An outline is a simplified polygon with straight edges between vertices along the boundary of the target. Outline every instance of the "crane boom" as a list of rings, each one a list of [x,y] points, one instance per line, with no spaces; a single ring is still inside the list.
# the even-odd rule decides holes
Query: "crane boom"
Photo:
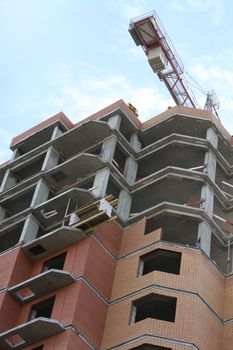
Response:
[[[158,76],[160,80],[164,82],[176,104],[188,107],[199,108],[199,106],[183,75],[184,71],[183,63],[176,52],[157,14],[154,11],[150,13],[131,20],[129,28],[130,33],[137,46],[141,45],[147,56],[150,65],[153,70]]]

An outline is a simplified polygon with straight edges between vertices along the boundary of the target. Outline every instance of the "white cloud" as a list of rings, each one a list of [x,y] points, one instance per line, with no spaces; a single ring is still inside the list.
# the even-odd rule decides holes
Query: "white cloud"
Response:
[[[204,12],[209,13],[212,24],[216,25],[216,26],[220,24],[223,18],[224,14],[223,5],[222,0],[188,0],[188,4],[195,9],[200,12]]]
[[[171,0],[168,4],[169,9],[174,11],[181,12],[189,12],[190,14],[190,10],[194,10],[198,12],[205,13],[209,16],[211,22],[214,26],[218,26],[222,21],[224,16],[223,1],[221,0],[185,0],[181,2],[177,0]]]
[[[124,19],[128,20],[135,17],[142,15],[146,12],[154,10],[148,7],[151,6],[151,1],[145,0],[133,0],[135,1],[129,0],[117,0],[119,1],[111,0],[106,0],[106,4],[112,8],[116,9]]]
[[[53,109],[52,113],[55,113],[60,110],[63,110],[65,114],[72,119],[72,121],[76,122],[94,113],[119,99],[124,99],[125,103],[130,102],[138,109],[142,121],[163,111],[169,106],[174,105],[174,104],[168,93],[165,97],[156,87],[156,83],[153,87],[136,86],[134,82],[129,80],[122,76],[114,74],[103,75],[99,74],[88,76],[86,78],[79,81],[74,81],[70,73],[61,74],[54,83],[54,88],[57,92],[56,96],[47,100],[44,105],[44,109],[47,111]]]
[[[173,0],[169,2],[169,6],[168,4],[170,10],[173,10],[177,12],[185,12],[186,10],[185,6],[178,1],[177,0]]]
[[[192,63],[190,73],[197,82],[207,91],[214,89],[220,101],[220,107],[219,114],[222,121],[225,127],[233,134],[233,120],[232,116],[233,112],[233,69],[225,65],[224,67],[220,65],[220,62],[225,62],[227,56],[229,58],[232,54],[230,51],[228,55],[224,52],[222,55],[216,56],[214,58],[206,56],[202,57],[198,60],[193,60]],[[197,99],[203,98],[203,95]]]

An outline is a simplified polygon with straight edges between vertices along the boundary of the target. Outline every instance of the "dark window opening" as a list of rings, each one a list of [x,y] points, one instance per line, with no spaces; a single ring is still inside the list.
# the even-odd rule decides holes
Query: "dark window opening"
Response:
[[[0,234],[0,253],[14,246],[19,242],[24,223],[20,222],[22,223],[18,223],[16,227],[15,225],[14,227],[7,230],[2,231]]]
[[[149,273],[155,270],[179,275],[180,273],[181,257],[182,254],[178,252],[170,251],[162,249],[158,249],[144,255],[140,257],[140,260],[139,275],[144,275]]]
[[[36,318],[41,317],[50,318],[51,316],[54,303],[55,299],[55,296],[52,297],[36,304],[32,305],[30,313],[29,320],[32,320]]]
[[[34,157],[32,160],[27,163],[26,164],[24,167],[19,167],[14,170],[12,170],[12,173],[15,177],[17,181],[17,183],[26,179],[36,174],[41,171],[42,166],[44,161],[45,155],[46,154],[42,154],[42,155]]]
[[[35,246],[29,249],[29,250],[32,254],[36,256],[41,254],[47,251],[46,250],[46,249],[39,244]]]
[[[88,149],[88,153],[91,154],[99,156],[101,155],[102,145],[102,144],[95,146],[90,149]]]
[[[152,318],[171,322],[175,322],[176,304],[177,300],[176,298],[158,294],[149,294],[144,297],[137,300],[133,302],[132,318],[132,322],[138,322],[147,318]]]
[[[62,170],[56,172],[52,174],[51,173],[51,177],[57,182],[64,180],[67,176],[66,175]]]
[[[131,349],[129,350],[173,350],[170,348],[156,345],[148,344],[143,344],[139,346]]]
[[[48,260],[49,261],[44,262],[44,266],[43,271],[46,271],[52,269],[57,269],[61,270],[63,269],[66,257],[66,253],[65,253],[58,255],[53,258]]]
[[[123,153],[122,149],[117,145],[116,146],[115,152],[114,154],[113,163],[118,170],[122,173],[124,172],[124,168],[127,156]]]
[[[162,227],[162,218],[161,216],[159,217],[155,217],[151,218],[146,221],[145,234],[148,234]]]

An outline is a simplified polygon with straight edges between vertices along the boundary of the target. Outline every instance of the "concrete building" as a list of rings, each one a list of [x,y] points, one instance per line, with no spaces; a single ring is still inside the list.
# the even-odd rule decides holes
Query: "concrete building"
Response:
[[[62,112],[14,138],[11,145],[13,153],[11,160],[0,167],[0,349],[51,350],[95,349],[109,350],[233,350],[233,251],[232,247],[233,221],[232,138],[217,119],[210,112],[186,107],[176,106],[142,124],[131,109],[120,100],[79,123],[74,125]]]

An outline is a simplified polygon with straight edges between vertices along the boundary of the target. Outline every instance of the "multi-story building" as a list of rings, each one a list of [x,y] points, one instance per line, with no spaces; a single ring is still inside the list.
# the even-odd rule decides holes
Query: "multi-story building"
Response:
[[[119,101],[75,125],[61,112],[13,139],[11,146],[13,153],[11,160],[0,167],[1,190],[0,195],[0,349],[49,350],[97,349],[108,350],[233,350],[233,259],[231,239],[233,232],[233,221],[232,138],[214,115],[207,111],[177,106],[143,123],[123,101]]]

